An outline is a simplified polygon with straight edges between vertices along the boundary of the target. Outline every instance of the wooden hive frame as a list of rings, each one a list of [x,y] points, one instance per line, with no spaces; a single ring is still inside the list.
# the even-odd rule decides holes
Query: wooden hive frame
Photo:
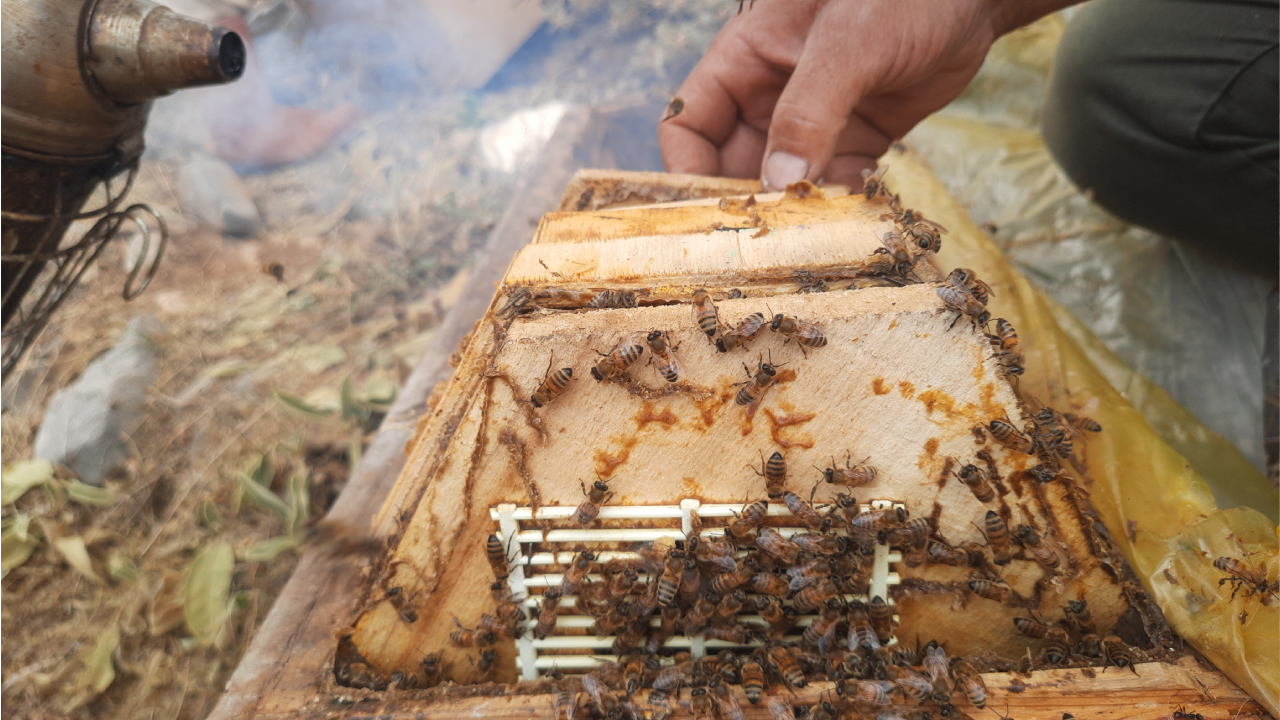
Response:
[[[579,479],[618,474],[614,506],[679,505],[682,500],[741,505],[745,489],[763,496],[761,482],[744,466],[764,448],[785,448],[793,468],[830,464],[832,454],[871,454],[884,472],[878,485],[857,491],[932,517],[938,536],[957,546],[984,540],[973,524],[987,508],[1040,529],[1061,552],[1063,569],[1050,573],[1024,557],[1009,564],[1002,574],[1017,593],[1013,606],[974,598],[964,587],[970,570],[933,565],[897,570],[904,580],[896,599],[903,629],[926,627],[954,653],[987,652],[1012,659],[1039,646],[1011,634],[1010,618],[1034,609],[1049,617],[1070,599],[1087,599],[1098,624],[1129,636],[1163,639],[1163,625],[1123,570],[1123,561],[1095,529],[1085,496],[1069,480],[1041,486],[1025,476],[1032,459],[1007,450],[973,430],[993,418],[1019,416],[1018,400],[983,338],[941,304],[931,284],[796,294],[797,282],[850,285],[884,267],[878,236],[888,228],[883,199],[761,196],[754,210],[708,204],[548,215],[532,244],[516,257],[488,315],[465,344],[454,377],[422,420],[406,466],[378,521],[391,546],[362,589],[358,620],[341,635],[335,663],[367,662],[376,673],[414,672],[424,653],[443,650],[455,680],[465,680],[475,656],[447,647],[453,616],[471,622],[495,605],[487,589],[493,578],[483,552],[484,538],[498,526],[490,516],[505,504],[572,507],[582,499]],[[805,352],[766,332],[757,347],[793,373],[758,408],[743,410],[732,401],[746,356],[716,354],[693,325],[686,300],[693,287],[707,287],[722,296],[739,287],[748,297],[718,302],[723,319],[730,324],[751,312],[767,310],[817,320],[831,343]],[[374,703],[383,711],[529,716],[551,706],[548,681],[384,693],[344,687],[329,676],[309,707],[343,698]],[[595,383],[586,375],[597,351],[606,351],[624,334],[651,328],[667,330],[690,374],[675,387],[640,367],[628,383]],[[1039,684],[1100,677],[1086,669],[1035,672],[1019,680],[988,675],[993,700],[1028,711],[1053,707]],[[983,505],[951,475],[957,457],[982,461],[998,480],[999,500]],[[539,411],[526,402],[553,357],[578,371],[569,392]],[[1164,687],[1170,699],[1186,696],[1189,668],[1155,662],[1142,665],[1139,685]],[[607,289],[641,289],[637,308],[584,310],[588,299]],[[406,624],[386,595],[394,586],[415,600],[418,620]],[[501,646],[496,680],[516,681],[515,643]],[[791,488],[807,491],[817,473],[811,471]],[[1237,691],[1219,693],[1240,708],[1245,699]],[[916,274],[933,281],[938,275],[922,262]],[[928,623],[938,617],[956,618],[947,628]],[[1169,658],[1167,651],[1150,647],[1151,660]],[[817,684],[796,701],[813,702]],[[503,313],[510,306],[535,313]]]

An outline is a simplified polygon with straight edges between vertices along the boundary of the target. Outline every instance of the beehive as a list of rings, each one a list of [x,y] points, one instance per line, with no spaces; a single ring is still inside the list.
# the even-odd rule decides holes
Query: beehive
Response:
[[[984,333],[944,305],[936,291],[940,277],[923,256],[903,287],[863,287],[886,275],[882,235],[893,227],[886,199],[797,192],[762,197],[747,211],[739,201],[548,215],[533,242],[515,258],[492,312],[473,332],[450,385],[440,394],[414,442],[409,465],[383,511],[382,523],[396,543],[348,640],[376,672],[414,674],[426,653],[441,652],[455,682],[469,680],[479,652],[452,646],[448,634],[496,610],[485,538],[501,529],[501,518],[559,517],[525,522],[511,552],[533,574],[552,573],[552,580],[511,586],[530,595],[529,610],[576,549],[635,550],[635,539],[684,535],[680,504],[725,508],[766,497],[764,483],[750,467],[777,449],[787,457],[789,488],[824,509],[841,489],[822,482],[821,469],[866,459],[881,471],[873,485],[849,491],[863,504],[902,504],[913,518],[930,518],[935,540],[972,550],[988,543],[982,530],[988,509],[1009,525],[1033,526],[1059,556],[1058,568],[1046,569],[1014,542],[1015,559],[1005,565],[991,564],[992,550],[975,550],[976,565],[957,567],[933,563],[909,567],[895,551],[891,598],[898,616],[897,641],[943,643],[952,654],[990,653],[1016,662],[1041,646],[1012,630],[1015,616],[1060,620],[1069,600],[1087,601],[1097,627],[1141,645],[1151,621],[1106,540],[1096,529],[1083,492],[1067,476],[1045,485],[1026,473],[1037,459],[1001,446],[985,428],[991,420],[1008,419],[1020,426],[1023,409]],[[694,323],[689,296],[703,286],[716,295],[721,321],[731,328],[750,313],[787,314],[820,325],[827,346],[805,349],[766,328],[748,350],[720,353]],[[642,359],[623,382],[596,382],[588,371],[621,340],[665,331],[686,373],[671,384]],[[609,655],[610,637],[592,644],[582,621],[562,623],[561,638],[525,644],[547,656],[559,645],[580,658],[549,661],[562,669],[591,666],[580,659]],[[565,517],[583,500],[583,484],[612,477],[605,516],[577,532]],[[762,361],[779,367],[778,381],[755,406],[738,406],[734,395]],[[550,367],[576,371],[565,393],[541,409],[528,401]],[[515,642],[498,643],[494,679],[505,682],[532,675]],[[997,498],[984,504],[953,473],[971,462],[989,473]],[[588,301],[608,289],[637,292],[638,308],[592,309]],[[1015,591],[1007,603],[983,599],[968,589],[974,578],[1003,581]],[[406,623],[386,594],[411,598],[418,618]],[[775,525],[798,525],[775,501]],[[667,650],[709,647],[693,638]],[[802,292],[821,280],[827,292]]]

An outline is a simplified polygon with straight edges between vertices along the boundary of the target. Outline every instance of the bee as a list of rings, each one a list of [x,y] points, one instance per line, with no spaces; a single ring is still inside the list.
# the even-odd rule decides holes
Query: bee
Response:
[[[1018,632],[1025,636],[1033,638],[1044,638],[1049,630],[1049,626],[1037,619],[1028,617],[1014,617],[1013,622]]]
[[[793,605],[798,612],[803,613],[809,612],[821,606],[829,599],[839,595],[839,590],[829,577],[808,586],[798,592],[792,599]]]
[[[1047,627],[1045,635],[1044,655],[1047,662],[1052,665],[1057,665],[1070,659],[1069,637],[1065,630],[1059,627]]]
[[[739,564],[735,571],[714,575],[711,580],[711,589],[716,593],[721,594],[730,592],[751,581],[755,574],[755,568],[746,562]]]
[[[894,623],[892,610],[881,596],[878,595],[872,598],[868,606],[868,615],[873,629],[881,644],[888,642],[891,637]]]
[[[929,700],[932,695],[932,683],[928,678],[905,665],[891,665],[885,668],[886,677],[899,685],[907,696],[919,703]]]
[[[790,650],[780,645],[773,645],[768,647],[767,656],[773,666],[783,678],[785,683],[793,689],[805,688],[806,680],[800,664],[792,654]]]
[[[1095,628],[1091,614],[1085,600],[1078,600],[1070,601],[1064,609],[1066,617],[1076,630],[1081,634],[1086,634],[1095,632]]]
[[[652,684],[654,689],[670,692],[677,689],[681,684],[685,683],[693,672],[694,664],[691,660],[683,660],[662,669],[655,678]]]
[[[715,616],[718,621],[723,624],[727,624],[731,623],[735,620],[737,615],[743,608],[747,599],[745,592],[741,590],[736,590],[733,592],[723,597],[717,606],[715,612]]]
[[[335,678],[341,685],[358,688],[381,691],[386,690],[389,684],[388,679],[380,674],[365,663],[352,662],[335,671]]]
[[[602,680],[593,672],[582,676],[582,684],[584,689],[592,698],[598,710],[603,715],[615,719],[622,716],[622,708],[619,700]]]
[[[985,579],[968,580],[968,586],[971,592],[980,597],[1002,603],[1007,602],[1011,597],[1013,593],[1012,589],[1006,583]]]
[[[675,711],[675,707],[666,691],[654,689],[650,691],[648,695],[647,702],[651,709],[651,720],[665,720],[671,716]]]
[[[742,664],[741,669],[741,682],[748,701],[754,705],[759,703],[765,687],[765,677],[762,665],[753,657]],[[772,701],[770,707],[772,708]]]
[[[698,289],[693,292],[693,321],[707,336],[709,340],[714,337],[719,328],[718,310],[710,294],[704,289]]]
[[[701,583],[701,578],[696,558],[686,555],[684,567],[682,574],[679,595],[682,604],[690,604],[696,600]]]
[[[828,484],[833,484],[851,488],[864,487],[875,482],[879,474],[878,469],[867,463],[865,460],[853,466],[848,457],[844,468],[839,468],[832,457],[832,466],[822,471],[823,476]]]
[[[892,528],[884,532],[885,544],[898,547],[913,545],[921,542],[927,539],[932,530],[932,522],[930,518],[916,518],[909,521],[900,527]]]
[[[1046,569],[1053,570],[1059,566],[1060,560],[1058,554],[1049,544],[1045,543],[1037,532],[1031,527],[1021,523],[1016,529],[1015,533],[1024,547],[1036,562]]]
[[[665,122],[679,115],[684,110],[685,102],[681,97],[675,95],[668,104],[665,113],[660,122]],[[738,11],[741,12],[741,6]],[[654,720],[658,720],[656,717]]]
[[[956,476],[973,494],[978,501],[985,504],[995,501],[995,491],[990,485],[987,473],[971,463],[963,466]]]
[[[949,664],[945,651],[933,641],[926,648],[925,655],[923,659],[923,667],[930,677],[932,683],[934,701],[941,705],[950,704],[951,684],[949,673]]]
[[[684,370],[675,355],[676,348],[670,346],[669,340],[663,332],[654,329],[647,336],[647,343],[652,354],[651,361],[656,360],[659,374],[670,383],[678,382]]]
[[[787,582],[775,574],[762,572],[754,575],[750,582],[749,589],[753,592],[762,595],[770,595],[778,597],[785,597],[789,592],[789,587]]]
[[[606,615],[597,619],[592,628],[596,637],[603,638],[614,634],[629,621],[629,603],[624,601],[610,609]]]
[[[458,629],[451,632],[449,636],[451,641],[458,647],[485,647],[490,646],[497,640],[492,633],[486,633],[475,630],[468,629],[462,626],[460,622],[455,618],[454,622]]]
[[[996,321],[996,334],[990,338],[993,345],[999,347],[1001,356],[1006,359],[1003,361],[1007,364],[1021,365],[1023,361],[1019,338],[1015,329],[1009,321],[999,317]]]
[[[279,262],[272,261],[264,264],[261,271],[265,274],[275,278],[279,282],[284,282],[285,267]]]
[[[875,706],[890,706],[894,705],[893,694],[896,688],[893,682],[885,680],[857,680],[855,681],[845,681],[837,684],[837,693],[843,696],[852,696],[854,703],[862,703]],[[839,717],[839,713],[833,713],[834,707],[824,707],[831,704],[825,703],[823,708],[834,717]]]
[[[539,610],[537,624],[534,630],[534,638],[543,639],[551,635],[555,629],[558,615],[559,603],[562,596],[561,591],[557,588],[552,587],[545,590]]]
[[[887,255],[891,257],[894,263],[894,270],[901,275],[905,275],[911,268],[915,261],[907,243],[903,239],[899,231],[891,229],[883,234],[880,238],[884,247],[876,249],[875,253]]]
[[[595,557],[593,552],[584,550],[574,557],[569,567],[563,575],[560,591],[563,596],[575,595],[592,567]]]
[[[1230,582],[1233,589],[1231,597],[1232,602],[1237,594],[1242,588],[1247,588],[1246,597],[1255,594],[1261,595],[1264,603],[1269,600],[1268,596],[1275,596],[1280,590],[1280,581],[1273,583],[1268,582],[1262,564],[1255,570],[1239,559],[1230,557],[1218,557],[1213,562],[1213,567],[1229,575],[1219,580],[1219,586]]]
[[[763,472],[755,471],[757,475],[765,478],[766,492],[770,500],[779,500],[785,491],[785,485],[787,474],[785,458],[780,452],[775,451],[766,462],[762,457],[762,468]]]
[[[941,247],[941,235],[948,231],[944,227],[932,221],[926,220],[916,215],[914,219],[907,227],[907,233],[916,240],[918,249],[923,252],[939,252]]]
[[[731,542],[724,540],[715,540],[701,539],[696,536],[690,541],[690,546],[699,561],[712,565],[719,571],[728,573],[737,571],[738,564],[735,558],[736,548]]]
[[[987,696],[985,684],[981,677],[967,660],[960,658],[953,658],[951,662],[951,673],[971,703],[980,710],[985,707]]]
[[[605,480],[597,479],[589,492],[580,480],[580,487],[585,498],[575,511],[571,517],[571,521],[583,527],[591,525],[599,515],[601,505],[607,502],[612,496],[607,484],[612,478]]]
[[[657,594],[660,604],[665,607],[671,607],[676,603],[684,566],[684,553],[680,550],[673,550],[668,553],[665,563],[665,569],[659,580],[657,588]]]
[[[626,566],[612,571],[612,575],[606,584],[605,597],[608,602],[615,603],[623,599],[632,589],[638,579],[638,574],[631,566]]]
[[[888,165],[882,165],[873,172],[869,169],[863,169],[862,174],[864,185],[863,191],[864,195],[867,200],[873,200],[877,195],[888,194],[883,183],[883,178],[888,169]]]
[[[848,539],[844,537],[818,533],[795,534],[789,539],[804,552],[821,555],[845,554],[848,550]]]
[[[783,636],[794,627],[797,621],[797,612],[792,608],[783,606],[777,598],[766,596],[757,596],[754,601],[757,612],[770,625],[770,636],[777,638]]]
[[[649,628],[647,622],[631,622],[615,635],[611,648],[615,655],[623,655],[630,651],[637,649],[641,642],[646,639]],[[665,643],[665,638],[661,642]]]
[[[954,268],[948,276],[947,282],[958,291],[969,294],[981,304],[985,306],[994,293],[984,281],[980,280],[972,270],[965,268]]]
[[[725,333],[715,342],[717,349],[721,352],[729,352],[740,347],[744,348],[749,345],[764,327],[767,321],[764,314],[758,312],[747,316],[733,329]]]
[[[988,426],[990,433],[996,441],[1008,448],[1029,455],[1034,453],[1034,442],[1010,423],[1004,420],[991,420]]]
[[[927,548],[928,556],[931,562],[944,565],[961,566],[969,564],[969,557],[967,552],[961,549],[955,548],[936,540],[929,540]]]
[[[767,516],[768,504],[767,500],[758,500],[744,506],[743,510],[730,525],[731,534],[736,534],[747,532],[761,525]]]
[[[592,377],[599,381],[610,379],[623,375],[631,365],[639,359],[644,351],[644,347],[634,342],[630,339],[624,339],[607,354],[597,352],[602,358],[591,370]]]
[[[690,695],[690,708],[696,720],[713,720],[712,706],[708,694],[707,688],[703,687],[696,687],[691,690]]]
[[[835,598],[827,602],[824,609],[804,631],[802,635],[802,642],[807,645],[817,646],[820,652],[827,652],[834,636],[841,617]]]
[[[898,506],[890,508],[874,509],[857,515],[850,521],[850,525],[857,530],[876,532],[883,530],[888,530],[899,526],[906,522],[908,514],[904,507]]]
[[[432,687],[436,685],[441,681],[444,670],[441,663],[443,653],[438,651],[427,655],[420,663],[423,669],[424,683],[423,687]]]
[[[1008,528],[1003,519],[994,511],[987,510],[982,530],[993,552],[993,561],[1000,566],[1009,563],[1012,558]]]
[[[785,336],[790,340],[794,340],[803,347],[818,348],[826,346],[828,341],[821,328],[815,324],[782,314],[775,314],[770,324],[770,329]]]
[[[1095,658],[1102,657],[1103,654],[1100,637],[1096,634],[1092,633],[1088,633],[1081,636],[1077,644],[1077,649],[1080,654],[1089,657]]]
[[[758,362],[758,370],[753,376],[744,364],[744,370],[747,374],[749,380],[736,384],[741,386],[735,397],[735,403],[740,406],[749,406],[757,404],[763,397],[768,388],[774,384],[777,374],[777,366],[764,362]]]
[[[881,648],[881,644],[871,624],[865,604],[860,601],[852,602],[847,608],[846,615],[848,624],[847,647],[852,652],[862,648],[873,652]]]
[[[772,528],[761,527],[755,540],[756,544],[767,553],[788,565],[795,563],[801,551],[799,547]]]
[[[1174,712],[1171,717],[1175,720],[1205,720],[1202,714],[1187,710],[1184,705],[1180,705]]]
[[[936,293],[948,309],[955,311],[957,315],[950,327],[954,327],[961,317],[969,317],[974,326],[987,326],[990,316],[984,305],[971,294],[949,285],[937,287]]]
[[[490,534],[486,542],[486,555],[489,563],[494,572],[496,579],[500,581],[504,580],[508,577],[509,571],[507,549],[497,534]]]
[[[407,624],[413,624],[418,618],[418,614],[412,605],[412,600],[416,595],[406,598],[404,595],[403,588],[396,586],[389,589],[386,595],[387,599],[396,611],[401,620]]]
[[[1107,663],[1122,668],[1128,667],[1137,675],[1133,656],[1127,644],[1117,636],[1110,635],[1103,638],[1101,642],[1104,661],[1104,670]]]
[[[1081,431],[1087,431],[1097,433],[1102,431],[1102,427],[1097,421],[1087,417],[1076,415],[1067,411],[1067,413],[1063,413],[1063,417],[1073,426]]]
[[[720,711],[721,720],[744,720],[745,716],[739,702],[732,692],[727,682],[722,682],[722,678],[713,676],[709,682],[709,686],[714,694]]]
[[[717,672],[724,681],[730,684],[741,684],[742,680],[740,669],[740,664],[734,653],[728,650],[723,650],[716,657],[718,661],[716,668]]]
[[[598,309],[633,308],[638,306],[637,294],[633,291],[627,290],[617,290],[607,289],[594,296],[588,304],[587,308]]]
[[[517,638],[521,636],[523,632],[523,628],[517,624],[513,623],[509,623],[493,614],[485,613],[481,615],[478,627],[482,630],[493,634],[496,639],[513,638]]]
[[[824,517],[799,495],[790,491],[784,493],[783,500],[794,517],[812,530],[818,530],[828,528],[830,524],[829,519]]]
[[[797,591],[832,575],[836,567],[834,558],[822,557],[801,564],[793,565],[787,569],[787,574],[791,579],[788,590]]]

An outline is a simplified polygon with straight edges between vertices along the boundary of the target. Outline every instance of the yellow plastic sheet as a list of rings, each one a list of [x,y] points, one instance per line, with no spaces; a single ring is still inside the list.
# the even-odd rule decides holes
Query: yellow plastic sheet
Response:
[[[1184,456],[1165,441],[1139,410],[1112,386],[1118,386],[1145,404],[1147,413],[1186,429],[1198,426],[1172,399],[1128,369],[1085,329],[1017,272],[982,230],[917,156],[897,151],[881,161],[891,166],[890,185],[908,206],[949,228],[937,260],[945,272],[954,267],[968,267],[993,286],[996,294],[989,306],[993,317],[1005,317],[1017,328],[1027,359],[1020,390],[1046,404],[1090,416],[1103,425],[1103,433],[1089,437],[1086,450],[1088,473],[1081,478],[1108,530],[1176,632],[1273,713],[1280,714],[1280,607],[1263,605],[1258,595],[1231,597],[1231,585],[1218,583],[1225,575],[1211,564],[1217,556],[1239,557],[1253,567],[1264,566],[1269,580],[1276,580],[1280,555],[1276,526],[1260,513],[1244,507],[1219,510],[1206,483]],[[1240,454],[1209,431],[1183,438],[1185,446],[1201,454],[1198,463],[1232,462]]]

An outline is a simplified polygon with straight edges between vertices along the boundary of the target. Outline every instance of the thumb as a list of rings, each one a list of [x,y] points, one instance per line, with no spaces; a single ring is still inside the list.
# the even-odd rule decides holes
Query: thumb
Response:
[[[761,172],[766,188],[780,190],[789,184],[803,180],[815,181],[821,178],[836,149],[836,145],[849,120],[852,110],[861,100],[870,82],[868,64],[851,59],[856,56],[848,40],[848,23],[846,18],[843,31],[835,30],[841,24],[833,22],[833,4],[825,7],[815,20],[794,71],[782,92],[772,114]]]

